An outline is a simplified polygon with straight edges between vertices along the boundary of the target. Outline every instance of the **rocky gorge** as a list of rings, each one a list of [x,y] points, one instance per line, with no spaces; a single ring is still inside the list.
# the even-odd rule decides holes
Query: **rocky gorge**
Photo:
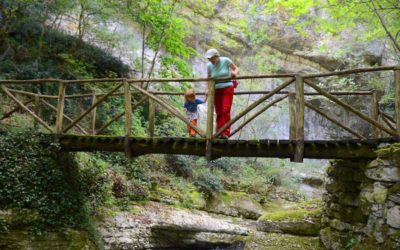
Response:
[[[46,195],[31,199],[24,188],[17,194],[29,200],[0,211],[0,250],[27,249],[31,250],[52,249],[192,249],[217,250],[368,249],[400,249],[400,144],[382,144],[376,152],[376,160],[318,160],[296,165],[284,160],[268,161],[261,159],[249,159],[245,162],[235,158],[215,163],[205,163],[199,158],[168,157],[144,157],[128,162],[114,155],[86,154],[82,156],[69,153],[60,158],[70,162],[75,156],[78,162],[76,171],[85,173],[74,191],[82,189],[90,202],[81,204],[85,213],[91,209],[92,215],[83,217],[89,221],[78,221],[86,227],[76,227],[54,228],[44,227],[38,210],[18,207],[29,207],[31,200],[36,200],[39,208],[45,207]],[[290,18],[284,10],[271,13],[253,13],[236,2],[219,1],[211,13],[199,1],[190,1],[192,5],[185,5],[181,11],[188,31],[185,41],[196,52],[186,60],[194,77],[205,77],[207,61],[202,57],[206,49],[216,46],[223,56],[231,57],[239,67],[242,75],[286,73],[306,74],[319,72],[324,73],[347,68],[393,64],[394,60],[385,45],[379,42],[354,42],[356,34],[348,30],[333,38],[306,28],[307,38],[300,34],[296,27],[285,22]],[[113,18],[106,22],[95,23],[118,37],[118,45],[113,47],[96,36],[105,34],[92,32],[82,37],[85,42],[99,47],[104,51],[110,52],[129,67],[129,77],[141,77],[140,62],[143,35],[140,24],[124,19]],[[288,103],[281,103],[260,116],[235,137],[235,139],[285,139],[289,138]],[[393,81],[385,74],[361,76],[314,81],[328,90],[375,90],[383,99],[382,106],[392,113],[393,105],[387,101],[392,89],[383,84]],[[305,139],[314,140],[351,137],[311,110],[305,110]],[[349,113],[334,106],[324,98],[306,97],[308,101],[364,135],[372,135],[372,127]],[[237,91],[270,90],[280,84],[280,79],[242,80]],[[163,68],[163,56],[168,54],[162,47],[155,59],[154,77],[182,77],[175,66]],[[75,19],[68,14],[49,21],[59,23],[58,28],[71,36],[80,31]],[[372,110],[371,99],[357,96],[343,98],[346,102],[367,114]],[[180,132],[157,105],[156,112],[167,124],[157,124],[158,135],[164,135],[165,131]],[[235,97],[232,115],[237,114],[261,95]],[[147,106],[137,114],[134,126],[140,136],[146,135]],[[58,53],[57,60],[65,60],[74,72],[82,73],[84,66],[91,65]],[[145,71],[151,67],[155,50],[143,45]],[[24,172],[29,184],[33,181],[26,165],[17,161],[16,166]],[[311,9],[311,15],[326,17],[327,13],[322,8]],[[38,187],[51,194],[56,193],[39,179]],[[200,184],[195,171],[202,168],[207,173]],[[0,98],[1,112],[10,109],[4,98]],[[68,183],[72,178],[67,174],[60,182],[54,181],[55,185]],[[21,114],[15,121],[27,125],[29,120]],[[173,83],[164,88],[169,91],[182,91]],[[181,99],[164,98],[180,108]],[[204,91],[204,82],[192,86],[199,92]],[[203,186],[212,186],[213,192],[204,192]],[[48,213],[57,209],[54,203],[50,203]],[[202,122],[206,120],[204,108],[200,112]],[[100,117],[105,118],[110,112],[101,110]],[[149,89],[156,90],[161,86],[156,84]],[[11,190],[12,185],[8,185],[3,194]],[[106,107],[113,111],[115,102]],[[7,158],[0,153],[0,163]],[[54,169],[64,169],[63,163]],[[237,170],[244,167],[249,173]],[[59,218],[50,218],[56,223]],[[66,173],[73,172],[69,167]],[[321,49],[321,44],[328,48]]]

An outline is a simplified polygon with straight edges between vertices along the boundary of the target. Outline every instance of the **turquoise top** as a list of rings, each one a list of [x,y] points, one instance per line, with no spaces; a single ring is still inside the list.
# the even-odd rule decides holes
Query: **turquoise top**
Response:
[[[209,75],[213,78],[230,77],[230,64],[232,64],[232,60],[226,57],[220,57],[218,63],[214,65],[215,64],[209,63],[207,66],[207,70]],[[228,87],[233,85],[232,81],[228,80],[230,81],[217,82],[215,86],[216,89],[220,89]]]

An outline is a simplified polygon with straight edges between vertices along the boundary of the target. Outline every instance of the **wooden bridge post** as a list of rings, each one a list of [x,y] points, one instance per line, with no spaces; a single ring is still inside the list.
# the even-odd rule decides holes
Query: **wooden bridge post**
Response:
[[[59,82],[59,89],[58,100],[56,116],[56,123],[55,132],[57,135],[61,135],[63,132],[63,127],[62,129],[64,113],[65,94],[65,88],[66,86],[64,81],[60,81],[62,82]]]
[[[295,93],[291,92],[290,92],[288,97],[289,103],[289,140],[296,140],[296,107],[295,100],[296,96]]]
[[[151,139],[152,138],[154,137],[155,123],[155,105],[154,100],[150,98],[149,101],[149,118],[148,131],[148,135]]]
[[[214,113],[215,92],[215,82],[213,81],[209,81],[208,84],[208,104],[207,117],[206,138],[206,159],[209,161],[213,160],[212,159],[212,143],[213,133]]]
[[[298,75],[295,78],[295,84],[296,96],[295,100],[296,104],[296,126],[295,124],[296,132],[296,144],[294,156],[294,162],[303,162],[304,152],[304,97],[304,84],[303,77]]]
[[[394,69],[395,80],[395,98],[396,96],[395,102],[396,120],[396,131],[398,136],[400,136],[400,66],[399,66]]]
[[[379,102],[377,93],[375,90],[372,92],[371,99],[372,97],[371,106],[371,111],[372,119],[378,122],[378,123],[380,122],[379,117]],[[372,134],[373,138],[379,138],[379,137],[382,132],[383,131],[374,126],[372,126]]]
[[[96,107],[94,108],[93,108],[91,116],[91,126],[92,134],[95,135],[96,133],[95,125],[96,123],[96,115],[97,107]],[[94,92],[92,95],[92,105],[94,105],[97,100],[96,99],[96,95]]]
[[[124,149],[125,155],[127,158],[131,158],[132,154],[130,145],[130,141],[129,136],[131,135],[132,117],[131,95],[130,87],[130,83],[125,79],[123,80],[124,88],[124,94],[125,114],[125,132]]]
[[[40,116],[40,99],[38,94],[35,94],[34,99],[34,112],[39,118]],[[35,118],[34,123],[34,128],[37,129],[39,124],[39,123]]]

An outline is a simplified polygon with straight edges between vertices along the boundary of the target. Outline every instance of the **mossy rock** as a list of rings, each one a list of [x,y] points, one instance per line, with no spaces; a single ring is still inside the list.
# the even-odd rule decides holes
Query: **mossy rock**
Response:
[[[247,238],[244,250],[252,250],[256,249],[261,250],[272,250],[276,249],[283,250],[289,250],[298,249],[305,250],[310,249],[317,250],[324,249],[321,244],[318,237],[300,236],[289,235],[285,234],[273,233],[255,232]]]
[[[388,195],[396,194],[400,194],[400,183],[397,183],[391,187],[388,191]]]
[[[86,233],[74,230],[69,229],[65,229],[61,232],[43,232],[39,235],[25,230],[12,230],[7,233],[0,234],[0,249],[10,250],[13,249],[21,249],[42,250],[65,249],[83,249],[92,250],[96,249],[95,245],[90,241],[88,236]]]
[[[398,204],[400,204],[400,183],[398,183],[394,185],[388,190],[388,199]]]
[[[203,209],[206,205],[206,201],[202,194],[195,190],[188,190],[183,194],[177,191],[172,190],[167,188],[157,187],[155,191],[151,191],[150,199],[153,201],[165,203],[171,205],[178,207],[182,207],[199,209]]]
[[[323,244],[326,248],[326,249],[339,250],[346,249],[346,246],[350,246],[349,245],[354,239],[350,234],[346,233],[341,233],[328,227],[321,230],[320,231],[320,239]]]
[[[242,217],[250,219],[256,219],[264,213],[262,206],[249,195],[243,192],[224,192],[209,200],[205,209],[210,212],[211,212],[237,217]]]
[[[197,191],[192,191],[188,194],[190,205],[190,207],[198,209],[202,209],[205,208],[206,204],[206,200],[205,199],[201,193]]]
[[[318,235],[319,230],[321,225],[320,220],[321,211],[319,209],[311,210],[299,209],[297,210],[287,210],[279,211],[271,213],[267,213],[260,217],[257,222],[257,230],[267,232],[272,232],[287,233],[297,235],[303,235],[314,236]]]
[[[316,210],[310,211],[301,209],[299,210],[286,210],[263,214],[259,219],[260,220],[269,220],[277,222],[291,220],[296,220],[303,219],[309,217],[318,217],[320,214],[321,210]]]
[[[13,210],[9,209],[11,210],[1,210],[0,213],[0,224],[4,226],[8,229],[18,230],[34,226],[39,223],[41,218],[38,212],[34,210],[28,209],[15,209]]]
[[[374,238],[370,237],[366,238],[361,241],[359,241],[355,242],[353,247],[352,250],[379,250],[396,249],[400,249],[400,231],[398,231],[398,232],[390,236],[386,239],[384,243],[380,244],[378,244]]]
[[[179,205],[181,198],[182,200],[182,195],[178,192],[174,191],[170,189],[159,187],[157,187],[155,191],[151,191],[150,194],[150,199],[154,201],[160,202],[172,205]]]
[[[400,158],[400,143],[394,143],[385,147],[383,147],[375,151],[379,158],[386,158],[393,157]]]

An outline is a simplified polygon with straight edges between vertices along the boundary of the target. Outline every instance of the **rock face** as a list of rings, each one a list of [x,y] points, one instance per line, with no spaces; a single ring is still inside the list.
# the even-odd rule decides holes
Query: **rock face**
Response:
[[[151,202],[143,207],[132,207],[133,212],[122,212],[117,214],[113,217],[99,223],[100,232],[104,241],[105,249],[157,249],[161,248],[180,249],[186,248],[199,249],[205,249],[213,247],[239,246],[244,244],[245,236],[249,234],[249,228],[234,223],[228,218],[213,216],[205,212],[174,208],[158,203]]]
[[[266,233],[258,231],[251,235],[246,243],[244,250],[276,250],[274,249],[281,250],[296,250],[294,249],[303,250],[315,250],[324,249],[320,244],[318,237],[311,237],[297,236],[285,234],[273,233]]]
[[[400,249],[400,148],[400,144],[394,144],[382,148],[377,151],[378,158],[370,162],[362,161],[333,161],[328,169],[325,183],[327,192],[324,196],[324,208],[322,220],[324,228],[320,232],[321,240],[327,249],[343,249],[350,244],[357,246],[367,247],[367,249]]]
[[[203,211],[176,208],[160,203],[150,202],[146,205],[131,206],[131,211],[121,212],[98,223],[99,232],[104,244],[105,249],[197,249],[255,250],[279,249],[283,250],[302,249],[322,249],[318,237],[309,237],[318,234],[319,225],[316,229],[318,219],[315,212],[301,210],[301,215],[291,216],[301,218],[285,225],[282,219],[281,230],[269,231],[269,225],[263,224],[266,220],[257,222],[250,220],[207,213]],[[281,234],[286,231],[289,233],[303,231],[297,235]],[[287,213],[282,217],[287,218]]]

